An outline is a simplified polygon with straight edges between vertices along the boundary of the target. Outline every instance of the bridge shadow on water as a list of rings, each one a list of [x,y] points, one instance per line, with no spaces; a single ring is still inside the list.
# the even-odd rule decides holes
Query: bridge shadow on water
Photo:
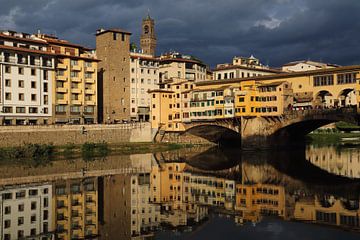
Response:
[[[281,181],[285,178],[291,182],[296,182],[311,189],[315,192],[331,192],[340,195],[346,195],[360,192],[360,179],[354,179],[343,176],[333,174],[313,164],[306,159],[305,146],[303,145],[296,148],[294,147],[287,150],[242,151],[235,148],[227,148],[213,147],[204,152],[186,159],[187,164],[196,169],[214,173],[225,172],[228,168],[232,173],[226,176],[235,176],[239,179],[233,179],[244,182],[245,176],[244,168],[256,169],[260,172],[267,168],[273,169],[266,178],[266,182],[276,182]],[[240,171],[242,172],[234,175],[233,171]]]

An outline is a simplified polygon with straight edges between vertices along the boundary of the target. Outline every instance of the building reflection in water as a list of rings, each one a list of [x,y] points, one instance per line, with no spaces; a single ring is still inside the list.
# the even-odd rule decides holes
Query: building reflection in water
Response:
[[[108,171],[85,171],[82,177],[75,177],[60,178],[56,175],[47,175],[48,179],[42,183],[24,184],[19,176],[17,184],[3,186],[1,190],[1,239],[17,239],[25,237],[29,239],[142,239],[153,238],[157,231],[166,229],[191,231],[205,222],[215,212],[232,216],[235,222],[241,226],[249,222],[254,225],[265,217],[274,216],[286,220],[294,220],[325,224],[359,230],[359,194],[351,198],[340,196],[330,192],[321,193],[298,180],[278,171],[266,162],[253,164],[245,161],[230,169],[217,171],[201,170],[179,161],[175,162],[157,161],[151,154],[132,156],[130,163],[126,168]],[[343,163],[342,172],[346,164],[352,163],[353,170],[357,168],[358,157],[354,152],[341,154],[320,148],[308,148],[306,152],[309,162],[322,163],[328,171],[339,175],[339,163]],[[44,179],[37,176],[33,179]],[[336,164],[332,165],[331,158]]]
[[[338,175],[345,176],[351,178],[360,178],[360,148],[349,147],[343,146],[326,146],[316,147],[311,145],[306,147],[306,158],[313,164],[331,173]]]

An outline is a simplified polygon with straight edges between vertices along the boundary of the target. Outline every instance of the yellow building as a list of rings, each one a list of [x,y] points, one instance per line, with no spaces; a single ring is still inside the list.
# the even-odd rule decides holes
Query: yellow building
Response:
[[[360,212],[358,208],[359,204],[359,200],[354,201],[356,207],[352,206],[351,202],[347,201],[343,201],[332,196],[324,197],[318,197],[316,196],[311,198],[305,199],[300,199],[300,201],[296,202],[295,205],[294,217],[296,220],[307,221],[323,224],[333,225],[347,228],[348,227],[353,229],[357,228],[358,229],[360,228],[359,217]]]
[[[193,88],[184,89],[182,84],[174,89],[175,83],[164,83],[166,91],[172,91],[172,95],[177,98],[170,100],[166,94],[154,92],[153,98],[156,109],[152,112],[152,127],[158,130],[160,125],[164,131],[183,131],[185,128],[184,123],[195,121],[213,121],[217,119],[224,119],[236,117],[264,117],[279,116],[284,115],[287,111],[320,108],[334,108],[359,105],[360,97],[359,92],[360,88],[356,82],[360,77],[360,66],[349,66],[301,72],[286,73],[240,78],[226,79],[214,81],[195,82]],[[182,99],[181,98],[185,93],[189,102],[181,104]],[[190,112],[189,119],[181,116],[186,116]],[[163,105],[169,105],[172,100],[171,108]]]
[[[54,190],[53,199],[53,221],[54,225],[52,229],[56,229],[56,239],[75,239],[88,237],[90,238],[98,235],[98,193],[97,178],[90,178],[88,179],[77,179],[55,182],[53,186]]]
[[[53,85],[53,123],[97,123],[97,65],[98,61],[95,56],[95,53],[89,49],[79,45],[71,43],[65,40],[61,40],[52,36],[42,34],[38,34],[37,37],[45,40],[49,45],[50,51],[56,55],[55,77],[55,81]]]
[[[259,184],[250,185],[236,184],[236,204],[235,209],[241,213],[243,220],[248,221],[257,222],[261,216],[266,215],[285,217],[285,191],[284,187],[280,186],[273,185],[267,184]]]

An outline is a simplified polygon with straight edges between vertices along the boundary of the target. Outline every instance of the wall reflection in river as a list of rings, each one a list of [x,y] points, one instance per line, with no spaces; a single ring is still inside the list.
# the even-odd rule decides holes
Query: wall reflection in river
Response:
[[[255,226],[275,217],[276,221],[283,220],[291,221],[296,220],[322,224],[354,231],[360,231],[359,214],[359,183],[355,178],[359,177],[359,152],[357,148],[308,146],[304,149],[288,152],[239,152],[233,149],[184,150],[172,152],[126,156],[111,156],[91,162],[85,162],[81,160],[70,161],[55,161],[49,165],[36,168],[19,165],[4,165],[0,167],[1,200],[1,239],[20,239],[26,237],[30,239],[134,239],[161,238],[165,232],[167,237],[187,237],[183,233],[195,231],[201,235],[201,227],[214,220],[214,213],[229,217],[233,223],[251,235],[245,226],[250,223]],[[340,236],[350,239],[353,235],[341,231]]]

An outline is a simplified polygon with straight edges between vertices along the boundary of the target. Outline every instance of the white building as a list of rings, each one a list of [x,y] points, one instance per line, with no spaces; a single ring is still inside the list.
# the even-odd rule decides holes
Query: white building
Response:
[[[179,53],[174,52],[162,55],[159,59],[160,69],[160,81],[164,81],[169,80],[175,78],[181,79],[192,80],[196,82],[203,81],[207,80],[207,66],[200,60],[188,55],[183,55]]]
[[[234,57],[232,63],[218,64],[214,70],[213,68],[213,79],[216,80],[228,79],[241,78],[246,78],[260,76],[280,73],[280,71],[275,69],[270,68],[260,63],[259,59],[252,56],[248,58],[244,57]]]
[[[151,101],[150,96],[147,91],[157,89],[159,88],[159,63],[158,59],[150,55],[139,53],[130,52],[130,57],[131,58],[130,65],[130,96],[131,120],[140,121],[149,121],[149,115]]]
[[[153,230],[157,228],[160,224],[160,206],[150,203],[149,201],[151,193],[150,192],[150,173],[141,173],[143,174],[132,175],[131,178],[131,232],[132,236],[152,235]]]
[[[31,239],[53,239],[53,235],[51,234],[52,218],[52,184],[44,184],[42,185],[29,185],[8,187],[0,191],[0,202],[1,206],[0,208],[1,212],[0,216],[1,230],[1,239],[5,240],[16,239],[20,239],[31,236]]]
[[[339,67],[338,65],[325,63],[312,61],[308,60],[302,60],[300,61],[296,61],[287,63],[282,66],[282,71],[287,72],[299,72],[306,71],[323,69],[330,68]]]
[[[52,111],[52,87],[55,63],[55,55],[49,52],[48,45],[45,41],[28,34],[7,31],[0,33],[0,95],[0,123],[9,125],[12,124],[20,125],[29,124],[46,124],[51,121]]]

